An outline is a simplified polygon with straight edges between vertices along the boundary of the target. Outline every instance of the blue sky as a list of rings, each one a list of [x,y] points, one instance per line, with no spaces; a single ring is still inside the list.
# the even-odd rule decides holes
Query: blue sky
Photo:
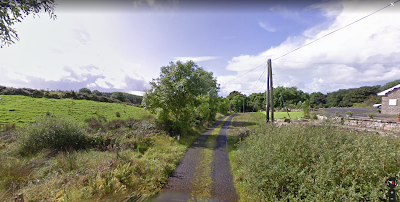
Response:
[[[46,13],[40,14],[40,18],[28,17],[14,26],[20,38],[18,42],[0,49],[0,85],[46,89],[78,90],[83,87],[104,92],[121,91],[142,95],[144,88],[149,88],[149,81],[159,76],[160,67],[177,60],[185,61],[191,59],[208,71],[212,71],[221,85],[220,95],[225,96],[235,89],[247,95],[265,90],[265,76],[258,81],[264,69],[264,65],[233,81],[238,76],[262,64],[271,58],[273,59],[367,15],[387,5],[389,1],[295,1],[230,1],[215,3],[215,1],[159,1],[153,0],[119,1],[111,4],[107,1],[85,2],[87,6],[78,6],[78,2],[56,1],[56,20],[51,20]],[[340,89],[374,85],[381,85],[400,78],[400,4],[395,4],[367,18],[286,56],[272,61],[275,86],[295,86],[306,92],[320,92],[327,93]]]

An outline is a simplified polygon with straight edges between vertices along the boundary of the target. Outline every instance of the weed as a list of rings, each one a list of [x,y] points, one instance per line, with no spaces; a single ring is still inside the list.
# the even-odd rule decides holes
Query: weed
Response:
[[[87,142],[85,132],[83,128],[77,124],[77,122],[71,119],[63,117],[57,116],[58,117],[50,116],[45,116],[40,118],[34,123],[30,125],[25,129],[21,129],[19,132],[18,140],[18,153],[25,155],[30,154],[38,152],[43,149],[53,149],[59,151],[64,151],[70,149],[78,149],[85,148]]]
[[[389,176],[399,177],[398,168],[400,164],[400,153],[397,149],[400,145],[400,140],[393,137],[383,137],[378,135],[365,133],[358,133],[329,125],[314,126],[302,125],[289,125],[280,129],[270,124],[261,124],[251,135],[239,144],[234,156],[235,183],[241,192],[245,193],[246,197],[254,201],[298,201],[302,199],[309,201],[379,201],[388,193],[384,183]]]

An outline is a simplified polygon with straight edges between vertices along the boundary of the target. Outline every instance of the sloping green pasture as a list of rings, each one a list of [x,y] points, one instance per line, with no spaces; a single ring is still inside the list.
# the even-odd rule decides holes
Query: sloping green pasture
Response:
[[[39,98],[32,98],[27,96],[17,95],[0,95],[0,124],[10,124],[15,123],[18,128],[28,123],[34,122],[36,117],[45,115],[47,113],[51,113],[57,115],[67,115],[77,120],[81,124],[85,124],[85,120],[89,119],[93,117],[97,118],[103,116],[108,120],[119,119],[129,119],[127,118],[141,119],[149,114],[148,112],[141,108],[129,105],[114,103],[99,102],[87,100],[59,99]],[[120,117],[116,116],[119,111]]]

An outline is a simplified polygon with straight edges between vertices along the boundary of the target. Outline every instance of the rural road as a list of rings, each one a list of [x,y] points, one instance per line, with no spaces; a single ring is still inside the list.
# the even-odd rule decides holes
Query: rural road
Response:
[[[228,156],[227,148],[228,130],[232,119],[236,114],[223,117],[206,130],[194,141],[192,145],[187,151],[175,170],[173,174],[169,179],[163,191],[154,201],[160,202],[185,201],[206,201],[225,202],[238,201],[239,197],[233,184],[233,177],[231,173],[231,169]],[[209,169],[208,176],[200,175],[200,183],[205,178],[212,180],[212,183],[205,183],[200,185],[196,184],[199,180],[196,181],[194,178],[199,178],[198,174],[200,165],[202,160],[202,155],[207,148],[212,153],[209,166],[206,166],[205,170]],[[202,191],[195,190],[199,187],[208,190],[210,197],[205,197],[195,196]],[[223,122],[225,121],[220,130],[215,140],[210,135],[214,129]],[[206,141],[214,141],[213,148],[210,148],[205,145]]]

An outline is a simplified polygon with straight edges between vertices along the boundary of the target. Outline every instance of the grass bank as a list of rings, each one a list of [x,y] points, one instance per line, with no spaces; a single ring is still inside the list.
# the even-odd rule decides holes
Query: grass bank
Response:
[[[108,120],[133,118],[138,120],[149,116],[150,114],[142,108],[136,107],[131,105],[127,105],[116,103],[99,102],[87,100],[60,99],[40,98],[33,98],[21,95],[0,95],[0,125],[11,124],[15,123],[17,127],[21,127],[27,124],[35,121],[35,117],[41,116],[47,113],[58,115],[67,115],[77,120],[82,125],[86,125],[85,121],[93,117],[97,118],[102,117]]]
[[[133,118],[108,121],[92,118],[85,127],[74,118],[58,120],[62,115],[55,116],[43,116],[44,120],[38,119],[35,124],[12,131],[0,132],[0,184],[0,201],[8,201],[20,193],[22,193],[26,201],[121,201],[143,199],[154,195],[161,191],[170,175],[190,145],[209,125],[207,124],[192,130],[187,134],[181,135],[179,141],[175,138],[158,129],[152,118],[139,120]],[[75,141],[79,142],[80,147],[75,147]]]
[[[239,114],[233,120],[242,123],[241,128],[250,126],[254,129],[245,139],[234,144],[232,138],[236,136],[233,129],[230,133],[232,149],[230,153],[230,159],[234,176],[235,185],[242,201],[299,201],[303,200],[310,201],[381,201],[387,199],[388,189],[385,182],[390,177],[400,178],[399,168],[400,164],[399,138],[391,137],[384,137],[374,134],[362,132],[356,132],[328,125],[315,126],[294,124],[279,128],[263,123],[257,126],[250,125],[248,120],[255,121],[248,115]]]

